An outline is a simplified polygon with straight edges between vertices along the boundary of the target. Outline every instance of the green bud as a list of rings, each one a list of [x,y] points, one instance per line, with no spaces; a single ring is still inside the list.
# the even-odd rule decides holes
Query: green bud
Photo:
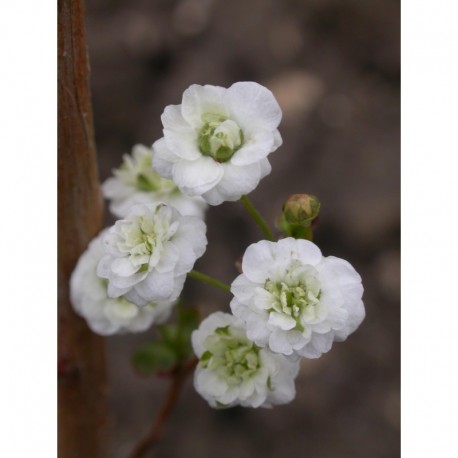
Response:
[[[211,118],[208,114],[205,118],[206,122],[201,129],[198,136],[198,142],[201,153],[206,156],[210,156],[218,162],[225,162],[229,160],[238,149],[242,146],[244,141],[243,132],[235,122],[224,117],[215,115]]]
[[[313,237],[311,225],[318,215],[320,210],[320,202],[315,196],[307,194],[292,194],[285,202],[282,208],[282,212],[278,224],[279,228],[288,236],[291,236],[298,239],[305,239],[312,240]]]
[[[320,208],[320,202],[315,196],[307,194],[292,194],[286,201],[283,206],[283,213],[287,222],[291,224],[301,224],[299,225],[309,224],[318,216]]]

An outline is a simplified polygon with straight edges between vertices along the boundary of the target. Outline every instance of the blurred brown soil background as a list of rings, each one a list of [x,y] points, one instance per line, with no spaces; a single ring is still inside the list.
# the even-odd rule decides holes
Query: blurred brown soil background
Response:
[[[228,86],[237,81],[254,80],[271,89],[282,107],[283,118],[280,129],[285,144],[270,157],[273,170],[249,196],[272,226],[288,194],[306,192],[319,196],[323,209],[314,237],[324,254],[348,259],[363,277],[367,317],[356,333],[318,360],[303,361],[297,383],[297,398],[291,404],[271,410],[232,409],[218,412],[209,408],[188,382],[159,446],[151,457],[225,457],[392,458],[400,455],[400,361],[399,142],[399,3],[395,0],[87,0],[87,28],[95,127],[101,180],[105,180],[135,143],[150,145],[161,136],[160,115],[166,105],[180,103],[182,92],[192,83]],[[135,373],[129,360],[134,349],[155,336],[154,330],[141,334],[107,338],[111,401],[111,458],[125,458],[137,440],[147,432],[166,392],[168,381],[156,377],[144,378]],[[230,284],[237,274],[235,263],[247,246],[263,237],[238,202],[210,208],[207,216],[209,248],[196,267]],[[205,316],[213,310],[229,310],[230,295],[189,279],[184,291],[191,304],[198,305]]]

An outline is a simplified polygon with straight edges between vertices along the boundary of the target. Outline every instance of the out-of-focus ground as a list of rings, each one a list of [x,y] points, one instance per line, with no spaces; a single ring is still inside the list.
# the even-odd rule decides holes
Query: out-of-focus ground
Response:
[[[297,398],[291,404],[271,410],[231,409],[223,412],[210,409],[188,383],[167,428],[162,442],[152,457],[225,457],[392,458],[400,455],[400,423],[399,348],[400,344],[399,157],[399,3],[393,0],[229,0],[87,0],[87,25],[96,134],[101,180],[105,179],[135,143],[151,144],[161,136],[160,115],[166,105],[180,103],[182,92],[192,83],[228,86],[236,81],[254,80],[272,89],[284,112],[280,130],[285,144],[270,157],[273,170],[250,196],[269,222],[274,223],[286,195],[305,191],[319,196],[323,206],[315,237],[324,254],[347,258],[363,276],[367,317],[358,331],[318,360],[304,361],[297,382]],[[112,410],[112,458],[125,458],[135,442],[147,432],[167,389],[167,380],[141,377],[134,373],[129,358],[136,347],[154,336],[154,330],[140,335],[107,338]],[[262,238],[258,228],[252,224],[239,203],[228,203],[211,208],[207,216],[209,248],[196,267],[230,284],[237,273],[234,264],[249,244]],[[207,314],[214,310],[228,310],[229,295],[189,280],[184,293]]]

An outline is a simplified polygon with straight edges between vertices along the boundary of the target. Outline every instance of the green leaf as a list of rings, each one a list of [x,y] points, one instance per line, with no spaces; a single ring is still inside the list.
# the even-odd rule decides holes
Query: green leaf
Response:
[[[155,371],[171,369],[178,361],[177,355],[173,348],[165,342],[160,341],[158,342],[151,342],[144,345],[134,353],[133,359],[133,363],[136,368],[145,375],[149,375]]]
[[[175,324],[169,324],[171,325],[166,325],[158,326],[161,337],[169,346],[173,348],[174,347],[178,337],[179,331],[179,327]]]

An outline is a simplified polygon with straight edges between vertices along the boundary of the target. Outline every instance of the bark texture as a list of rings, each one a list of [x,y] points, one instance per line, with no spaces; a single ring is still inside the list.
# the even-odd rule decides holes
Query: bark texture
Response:
[[[97,458],[106,456],[106,384],[104,340],[90,331],[85,322],[72,311],[69,298],[69,278],[79,256],[86,248],[89,241],[101,230],[103,223],[103,208],[98,177],[89,86],[88,81],[89,72],[84,25],[84,5],[82,0],[58,0],[58,217],[59,221],[58,232],[58,378],[58,450],[60,458]]]

